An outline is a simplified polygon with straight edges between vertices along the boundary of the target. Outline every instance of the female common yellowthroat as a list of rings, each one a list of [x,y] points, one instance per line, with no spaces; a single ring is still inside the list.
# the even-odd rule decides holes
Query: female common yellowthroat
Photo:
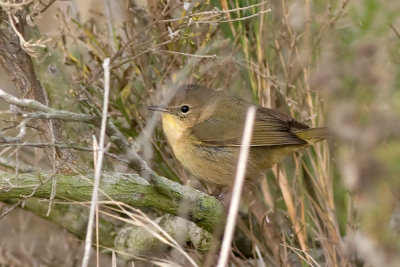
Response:
[[[223,92],[216,91],[200,85],[184,85],[178,89],[176,94],[168,106],[150,106],[150,110],[162,112],[162,123],[164,132],[171,147],[176,157],[187,170],[205,181],[220,185],[227,186],[231,185],[233,181],[240,147],[247,108],[252,105]],[[301,148],[309,146],[326,138],[327,134],[326,128],[311,128],[287,115],[276,110],[261,107],[257,107],[250,147],[251,145],[247,168],[246,179],[253,180],[259,177],[262,172],[279,162],[287,155],[296,151]]]

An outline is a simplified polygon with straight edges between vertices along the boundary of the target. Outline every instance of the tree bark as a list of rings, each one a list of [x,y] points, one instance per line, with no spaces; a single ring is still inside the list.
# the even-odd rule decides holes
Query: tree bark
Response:
[[[15,31],[12,27],[10,17],[4,11],[0,11],[0,20],[3,26],[0,29],[0,63],[10,75],[20,98],[26,98],[33,99],[45,105],[49,105],[46,92],[39,81],[35,72],[31,57],[21,46],[20,40]],[[65,148],[49,147],[44,149],[54,169],[60,170],[66,173],[71,172],[70,166],[74,165],[75,161],[73,156],[69,149]],[[35,123],[36,128],[39,129],[39,135],[42,142],[47,142],[56,143],[62,141],[62,129],[59,124],[52,120],[37,120]],[[27,24],[22,15],[18,17],[20,23],[14,23],[18,32],[25,36],[27,32],[35,30]]]

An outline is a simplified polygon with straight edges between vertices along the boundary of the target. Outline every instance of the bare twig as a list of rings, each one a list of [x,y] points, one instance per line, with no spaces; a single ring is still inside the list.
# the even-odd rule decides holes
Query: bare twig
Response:
[[[214,20],[216,21],[208,20],[204,20],[194,21],[194,23],[202,24],[219,23],[225,23],[238,21],[242,21],[247,20],[254,17],[259,16],[263,14],[271,12],[271,10],[269,9],[265,10],[263,10],[254,14],[247,16],[233,19],[221,20]]]
[[[250,106],[247,112],[243,136],[242,143],[239,156],[234,185],[232,195],[231,203],[229,209],[228,216],[224,233],[224,238],[222,244],[220,255],[217,267],[224,267],[226,266],[233,236],[239,204],[245,176],[249,151],[249,147],[251,139],[256,111],[255,106]]]
[[[136,39],[141,37],[143,34],[145,32],[153,26],[155,22],[151,22],[153,23],[148,24],[143,30],[138,33],[130,40],[124,45],[115,53],[114,53],[110,59],[110,64],[112,63],[123,54],[124,51],[131,46],[131,45]],[[99,69],[96,73],[92,75],[91,79],[86,83],[83,89],[83,90],[86,94],[86,89],[103,74],[103,69]]]
[[[45,47],[45,43],[49,41],[50,40],[44,40],[40,39],[36,41],[26,41],[25,39],[15,26],[15,21],[14,23],[15,18],[13,16],[10,12],[6,12],[9,18],[9,22],[14,32],[18,37],[20,44],[21,48],[28,54],[33,57],[37,57],[36,56],[34,48],[40,47],[43,48]]]
[[[40,13],[41,13],[45,12],[48,8],[56,2],[56,0],[51,0],[50,2],[46,4],[44,8],[41,10],[40,9]]]
[[[5,141],[6,142],[12,142],[19,141],[25,136],[26,132],[26,127],[29,122],[32,121],[32,118],[28,118],[24,120],[16,127],[19,128],[19,132],[17,136],[13,137],[9,137],[3,136],[2,137]]]
[[[182,55],[190,57],[206,58],[210,58],[217,59],[218,57],[218,56],[214,54],[212,55],[202,55],[186,53],[177,51],[162,50],[158,49],[157,50],[153,50],[153,52],[158,53],[168,53],[173,54]]]
[[[18,98],[9,94],[4,91],[0,89],[0,98],[9,103],[20,107],[29,108],[34,110],[43,111],[39,113],[26,114],[25,116],[33,117],[35,119],[56,119],[68,121],[73,121],[89,123],[93,124],[95,117],[91,115],[75,113],[67,111],[62,110],[58,110],[47,106],[35,100],[31,99]]]
[[[97,154],[97,163],[95,167],[95,177],[92,196],[91,205],[89,215],[89,220],[87,229],[87,233],[85,243],[85,250],[82,263],[82,267],[88,266],[90,255],[90,250],[92,242],[92,234],[93,230],[94,214],[97,206],[98,196],[98,191],[100,180],[104,151],[105,146],[104,145],[105,136],[107,119],[108,104],[110,87],[110,58],[106,58],[103,63],[104,73],[104,95],[101,126],[100,133],[99,146]]]
[[[390,27],[394,32],[398,38],[399,40],[400,38],[400,34],[398,30],[394,27],[392,23],[389,24]]]
[[[0,220],[6,216],[8,214],[19,206],[23,201],[23,199],[19,199],[19,200],[6,210],[0,214]]]
[[[214,9],[213,11],[207,11],[196,13],[190,13],[189,15],[179,18],[162,20],[158,20],[157,23],[163,23],[168,22],[181,21],[186,19],[190,19],[194,17],[209,16],[205,18],[208,19],[230,13],[235,12],[247,10],[261,6],[270,1],[263,1],[263,2],[252,5],[247,6],[233,9],[225,10]],[[260,12],[247,17],[239,18],[241,20],[247,19],[270,11],[271,10],[263,10]],[[222,22],[227,22],[234,21],[236,20],[215,21],[210,21],[196,20],[193,22],[200,23]]]
[[[65,113],[65,111],[56,110],[52,110],[56,112],[51,114],[42,112],[34,113],[29,113],[23,114],[23,117],[28,117],[21,122],[15,127],[20,129],[19,130],[19,134],[17,136],[13,137],[8,137],[2,136],[3,139],[8,143],[12,143],[17,141],[21,141],[24,136],[25,136],[27,127],[29,122],[40,119],[58,119],[66,121],[76,121],[77,118],[78,120],[79,121],[83,121],[78,119],[80,119],[86,115],[82,114],[76,114],[71,117],[69,115],[73,114],[71,113]],[[55,143],[57,142],[53,139],[51,143]],[[89,118],[91,116],[89,116],[85,118]],[[79,116],[74,116],[77,115]]]

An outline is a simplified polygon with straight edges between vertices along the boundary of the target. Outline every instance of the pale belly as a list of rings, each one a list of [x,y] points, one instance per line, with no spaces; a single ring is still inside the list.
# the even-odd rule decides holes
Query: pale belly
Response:
[[[228,147],[214,147],[196,146],[192,146],[189,153],[180,156],[178,159],[186,169],[187,169],[196,176],[204,180],[215,184],[224,185],[230,185],[234,178],[237,161],[237,149]]]
[[[235,175],[238,157],[239,147],[218,147],[196,146],[186,146],[185,152],[182,153],[173,151],[177,158],[186,169],[194,175],[208,182],[220,185],[228,186],[232,185]],[[261,173],[270,168],[274,165],[282,160],[284,156],[298,149],[292,148],[284,148],[283,150],[278,148],[264,147],[259,147],[250,149],[249,161],[247,163],[246,180],[255,181],[261,177]]]

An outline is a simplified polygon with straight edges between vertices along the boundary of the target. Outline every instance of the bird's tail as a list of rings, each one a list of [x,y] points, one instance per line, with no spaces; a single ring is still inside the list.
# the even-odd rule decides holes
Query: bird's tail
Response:
[[[329,133],[328,128],[324,127],[319,127],[321,128],[310,128],[298,130],[295,132],[296,136],[308,142],[309,144],[313,144],[319,142],[323,140],[329,136]]]

